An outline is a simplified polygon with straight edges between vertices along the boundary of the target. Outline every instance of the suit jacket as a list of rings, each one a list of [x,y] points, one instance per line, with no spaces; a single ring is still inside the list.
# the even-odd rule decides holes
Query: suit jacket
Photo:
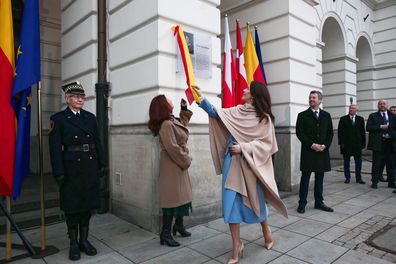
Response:
[[[366,129],[369,133],[369,139],[367,148],[368,150],[377,151],[382,151],[382,146],[383,134],[386,133],[392,134],[391,128],[394,126],[394,119],[390,111],[387,111],[388,114],[389,124],[388,130],[384,130],[379,127],[383,124],[383,118],[379,110],[378,112],[371,113],[368,118],[366,126]]]
[[[77,213],[91,210],[99,207],[99,177],[98,173],[99,169],[105,167],[103,160],[103,152],[97,128],[96,117],[91,113],[82,109],[80,111],[80,117],[77,117],[68,107],[63,111],[59,112],[51,116],[51,126],[49,134],[49,144],[53,177],[64,176],[64,182],[60,187],[60,208],[67,213]],[[83,144],[88,148],[84,151],[77,148],[83,148]]]
[[[310,107],[308,109],[298,114],[296,126],[296,134],[301,143],[301,151],[300,170],[308,172],[322,172],[331,171],[329,150],[333,137],[333,129],[331,117],[329,113],[321,109],[318,120]],[[310,148],[313,143],[322,144],[326,145],[326,149],[321,152],[316,152]]]
[[[341,153],[342,154],[350,156],[351,155],[361,156],[362,150],[366,145],[364,118],[360,116],[356,115],[355,118],[355,123],[353,124],[349,114],[340,118],[338,126],[338,144],[340,145]]]

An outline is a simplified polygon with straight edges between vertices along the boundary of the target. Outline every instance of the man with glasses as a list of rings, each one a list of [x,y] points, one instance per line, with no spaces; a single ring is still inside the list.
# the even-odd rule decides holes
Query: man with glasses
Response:
[[[65,100],[68,105],[65,110],[55,114],[50,118],[49,139],[50,153],[53,176],[59,185],[60,193],[60,207],[65,213],[67,227],[70,240],[69,259],[76,260],[80,259],[80,250],[91,256],[96,255],[97,251],[87,239],[88,237],[89,223],[91,216],[91,210],[99,208],[99,172],[104,169],[103,154],[98,133],[96,117],[91,113],[82,109],[85,101],[85,92],[82,86],[79,82],[73,82],[61,87],[65,94]]]

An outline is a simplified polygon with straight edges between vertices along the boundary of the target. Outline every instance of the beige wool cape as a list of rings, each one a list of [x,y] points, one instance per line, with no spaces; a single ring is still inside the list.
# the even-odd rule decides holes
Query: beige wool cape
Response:
[[[264,188],[265,200],[277,210],[281,214],[287,219],[288,215],[286,207],[280,198],[274,176],[274,172],[272,160],[272,156],[278,149],[275,134],[274,126],[269,116],[260,122],[254,107],[250,104],[246,104],[226,109],[216,109],[220,119],[217,119],[209,117],[209,132],[212,157],[217,175],[221,174],[227,145],[227,140],[229,133],[233,136],[239,144],[242,151],[241,155],[233,155],[231,161],[230,170],[224,187],[241,194],[243,198],[244,204],[253,210],[257,216],[260,216],[260,205],[256,187],[257,178]]]

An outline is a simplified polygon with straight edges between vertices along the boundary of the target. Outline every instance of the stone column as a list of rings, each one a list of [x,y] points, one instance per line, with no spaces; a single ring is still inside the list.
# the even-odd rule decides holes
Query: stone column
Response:
[[[220,33],[220,13],[217,7],[220,1],[216,0],[205,1],[191,0],[162,1],[158,0],[138,0],[134,1],[109,1],[109,80],[112,86],[111,97],[111,131],[110,135],[111,145],[111,198],[112,210],[115,214],[124,218],[151,231],[158,231],[161,211],[158,202],[159,152],[158,137],[153,137],[147,127],[149,105],[152,98],[159,94],[164,94],[175,103],[174,114],[178,115],[180,98],[185,98],[186,80],[184,74],[176,74],[176,60],[177,44],[170,27],[180,24],[185,31],[198,34],[204,34],[210,37],[212,49],[211,79],[196,79],[197,84],[202,88],[204,94],[216,104],[220,103],[216,96],[220,91],[221,84],[220,59],[220,41],[217,37]],[[190,107],[194,113],[190,127],[191,134],[188,147],[193,158],[192,164],[189,170],[193,189],[193,216],[186,218],[187,224],[199,223],[221,215],[221,175],[216,177],[210,155],[207,122],[207,116],[195,104]]]

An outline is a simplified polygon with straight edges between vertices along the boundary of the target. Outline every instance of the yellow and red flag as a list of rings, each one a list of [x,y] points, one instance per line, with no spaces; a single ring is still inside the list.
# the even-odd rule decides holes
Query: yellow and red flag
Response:
[[[12,15],[11,0],[1,0],[0,3],[0,195],[11,196],[13,189],[13,180],[16,136],[15,129],[15,116],[13,108],[11,105],[11,97],[15,68],[14,45],[13,32]]]
[[[262,73],[261,68],[259,64],[255,47],[251,34],[249,25],[247,25],[247,33],[244,52],[245,65],[246,71],[247,82],[250,86],[250,84],[253,80],[265,83],[264,77]]]
[[[236,24],[236,41],[237,45],[236,52],[236,61],[237,79],[235,91],[235,101],[236,105],[240,104],[244,104],[244,101],[242,99],[243,94],[243,90],[247,88],[249,86],[247,82],[246,74],[244,57],[242,39],[239,22],[237,19]]]
[[[181,26],[179,25],[172,27],[172,29],[174,32],[175,37],[176,35],[178,45],[183,63],[184,68],[186,77],[187,86],[188,86],[185,92],[190,105],[194,100],[198,103],[201,103],[201,99],[196,92],[191,86],[195,86],[195,78],[192,65],[191,59],[188,48],[184,33]]]

